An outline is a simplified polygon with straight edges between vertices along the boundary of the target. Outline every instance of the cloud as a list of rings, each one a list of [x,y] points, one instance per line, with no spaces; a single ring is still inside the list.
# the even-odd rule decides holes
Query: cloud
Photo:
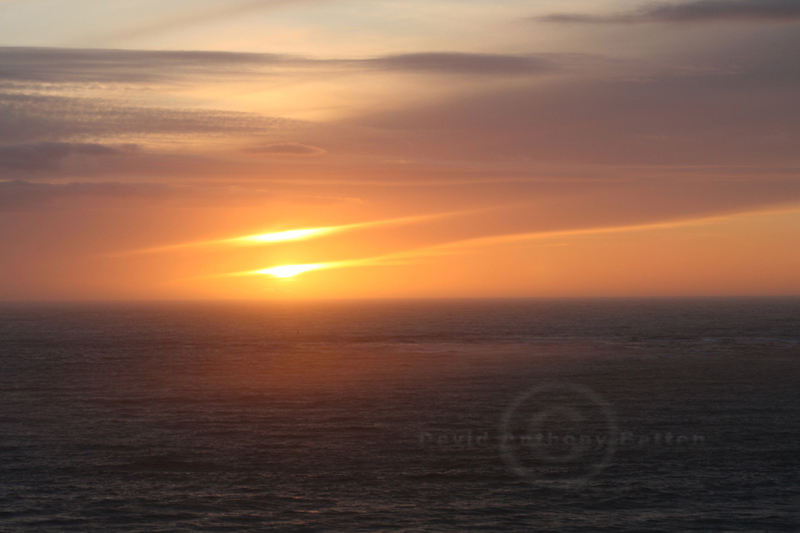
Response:
[[[137,106],[109,99],[86,98],[61,96],[0,93],[0,142],[20,142],[62,140],[69,138],[121,138],[142,137],[155,135],[184,137],[214,134],[263,134],[300,126],[302,122],[248,113],[211,110]]]
[[[44,170],[56,168],[60,162],[72,155],[101,156],[114,156],[135,150],[136,146],[128,145],[120,147],[113,147],[101,144],[87,143],[40,142],[39,143],[0,145],[0,168],[19,170]]]
[[[254,147],[243,150],[244,153],[258,155],[278,155],[307,156],[320,155],[325,153],[325,150],[314,146],[306,145],[295,142],[284,142],[282,143],[275,143],[262,146]]]
[[[572,14],[553,14],[535,19],[545,22],[566,23],[611,24],[661,23],[707,22],[733,20],[786,22],[800,20],[800,2],[796,0],[698,0],[684,3],[675,3],[657,2],[646,4],[637,9],[622,13],[606,15]]]
[[[236,17],[252,12],[273,8],[277,8],[322,0],[252,0],[244,2],[224,2],[222,6],[209,8],[204,10],[193,9],[189,12],[147,23],[125,30],[119,30],[106,36],[105,41],[117,42],[160,34],[210,22],[217,22],[223,19]]]
[[[573,54],[549,54],[531,55],[485,54],[450,52],[431,52],[385,56],[363,59],[318,59],[276,54],[188,51],[162,51],[0,47],[0,84],[91,83],[151,84],[177,80],[207,82],[209,75],[222,76],[277,76],[280,68],[290,67],[294,70],[321,71],[331,70],[360,72],[365,70],[394,72],[401,71],[435,74],[506,75],[536,75],[550,73],[565,65],[579,63],[584,56]]]
[[[227,71],[235,74],[241,71],[251,71],[256,68],[288,63],[294,60],[289,56],[269,54],[196,51],[166,51],[47,48],[0,47],[0,81],[58,83],[147,83],[207,74],[212,71]]]
[[[429,52],[425,53],[408,54],[387,56],[370,60],[366,60],[366,64],[376,68],[392,71],[408,71],[445,74],[485,74],[506,75],[539,74],[552,72],[558,69],[559,63],[556,56],[531,56],[445,52]]]
[[[165,185],[110,182],[95,183],[79,182],[62,184],[40,183],[18,180],[11,181],[0,181],[0,210],[4,211],[13,210],[23,210],[56,207],[75,207],[75,200],[97,200],[162,197],[166,195],[171,196],[176,193],[173,189]]]
[[[662,79],[649,82],[618,80],[588,80],[549,87],[511,88],[390,112],[377,113],[358,118],[361,125],[396,130],[398,135],[406,134],[407,146],[396,143],[403,153],[414,153],[416,157],[469,159],[523,158],[532,161],[593,164],[699,165],[796,165],[800,117],[795,87],[774,90],[767,100],[761,87],[746,87],[741,90],[720,90],[715,86],[734,81],[721,75],[721,80],[697,79]]]
[[[278,198],[290,204],[312,206],[361,203],[361,199],[332,194],[303,195],[292,191],[277,192],[271,188],[244,186],[229,186],[217,184],[198,184],[192,185],[149,182],[105,181],[40,182],[25,180],[0,180],[0,211],[62,210],[74,210],[108,208],[166,205],[187,208],[263,206],[265,202],[272,202]]]
[[[800,75],[794,65],[800,61],[800,36],[790,27],[772,30],[768,37],[739,36],[734,43],[676,67],[658,62],[609,64],[600,69],[554,79],[548,83],[508,85],[433,101],[416,103],[400,110],[379,110],[351,119],[351,123],[393,133],[396,137],[384,144],[392,143],[396,150],[381,152],[385,157],[404,158],[456,159],[494,161],[511,158],[519,161],[581,164],[712,165],[741,165],[798,167],[797,145],[800,140]]]

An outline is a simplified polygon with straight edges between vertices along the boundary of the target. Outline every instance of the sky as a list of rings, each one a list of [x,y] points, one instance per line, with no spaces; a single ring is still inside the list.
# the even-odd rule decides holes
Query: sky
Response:
[[[800,295],[800,0],[692,0],[649,2],[621,0],[120,0],[0,0],[0,300],[100,300]]]

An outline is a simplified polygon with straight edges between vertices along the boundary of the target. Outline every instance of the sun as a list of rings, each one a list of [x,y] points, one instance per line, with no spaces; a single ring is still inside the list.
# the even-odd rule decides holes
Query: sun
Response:
[[[270,243],[288,241],[303,240],[312,238],[335,232],[337,228],[329,227],[321,228],[299,229],[273,233],[254,235],[231,239],[226,242],[236,242],[242,244]]]
[[[274,267],[267,269],[257,271],[254,273],[269,275],[280,278],[289,278],[297,275],[301,273],[322,268],[324,266],[320,264],[303,264],[301,265],[289,265]]]

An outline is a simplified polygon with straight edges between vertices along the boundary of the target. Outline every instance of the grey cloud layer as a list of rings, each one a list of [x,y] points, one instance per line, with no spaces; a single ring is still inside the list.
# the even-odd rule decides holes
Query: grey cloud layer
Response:
[[[411,152],[432,157],[466,158],[470,159],[518,157],[541,161],[617,164],[701,165],[797,165],[800,142],[800,108],[797,97],[800,83],[792,77],[764,76],[765,67],[758,70],[708,74],[661,76],[644,79],[584,79],[538,87],[513,88],[459,98],[395,112],[378,113],[359,118],[361,125],[407,132]]]
[[[12,181],[0,181],[0,210],[22,210],[51,207],[65,201],[69,205],[76,200],[91,200],[141,198],[149,198],[169,196],[173,196],[176,192],[167,186],[158,184],[139,184],[110,182],[96,183],[68,183],[64,184],[36,183],[19,180]]]
[[[0,83],[151,83],[211,75],[276,75],[288,69],[316,69],[402,71],[432,74],[505,75],[534,75],[557,71],[561,66],[581,61],[581,56],[567,54],[515,55],[438,52],[394,55],[358,60],[341,59],[321,60],[281,55],[246,53],[60,49],[40,48],[0,48]]]
[[[115,147],[92,143],[39,142],[39,143],[0,145],[0,168],[19,170],[44,170],[56,168],[60,162],[72,155],[101,156],[111,156],[118,155],[135,150],[136,146]]]
[[[301,122],[284,119],[267,117],[252,114],[209,110],[181,109],[137,106],[110,100],[57,96],[0,93],[0,142],[11,143],[38,141],[58,141],[68,139],[145,137],[155,135],[263,134],[299,126]]]
[[[293,142],[276,143],[254,147],[243,150],[244,153],[258,155],[258,154],[277,155],[308,156],[325,154],[325,150],[314,146]]]
[[[87,98],[83,92],[68,89],[58,90],[71,84],[87,84],[96,91],[99,87],[115,97],[124,94],[104,84],[142,84],[157,91],[163,82],[204,83],[221,75],[242,76],[280,76],[297,70],[322,71],[329,69],[360,72],[405,72],[429,75],[504,76],[539,76],[585,61],[584,56],[547,54],[534,56],[440,52],[396,55],[357,60],[318,60],[279,55],[217,52],[94,50],[35,48],[0,48],[0,87],[5,86],[6,91],[0,91],[0,143],[14,144],[43,142],[123,142],[145,143],[154,138],[165,137],[186,139],[218,135],[235,136],[252,136],[262,143],[259,149],[263,154],[310,155],[323,153],[313,142],[294,146],[285,142],[300,140],[293,132],[310,126],[304,122],[248,113],[168,107],[143,106],[136,102],[107,98]],[[15,163],[16,170],[51,167],[58,154],[42,153],[41,163]]]
[[[660,2],[647,4],[636,10],[617,14],[603,15],[575,14],[554,14],[538,18],[542,21],[564,23],[606,23],[625,24],[659,22],[675,23],[688,22],[706,22],[728,20],[773,21],[791,21],[800,20],[800,1],[796,0],[698,0],[693,2],[677,3]]]
[[[228,157],[245,166],[312,163],[335,158],[243,157],[242,152],[253,154],[310,156],[321,153],[321,146],[335,156],[386,158],[392,160],[424,159],[490,161],[501,159],[587,164],[716,165],[797,166],[800,141],[800,75],[794,66],[800,61],[800,38],[793,27],[770,28],[769,36],[743,34],[725,48],[682,63],[676,68],[659,66],[654,60],[643,69],[632,63],[620,68],[610,62],[562,76],[486,86],[471,93],[427,101],[421,97],[407,108],[366,112],[362,116],[325,124],[307,123],[252,114],[196,109],[143,107],[112,99],[104,100],[49,94],[0,93],[0,143],[16,145],[41,141],[108,144],[129,142],[157,144],[164,137],[202,141],[208,147],[216,137],[242,143],[219,157]],[[586,56],[417,53],[351,61],[341,60],[320,61],[280,56],[195,52],[139,52],[83,50],[0,49],[0,62],[14,57],[17,70],[0,68],[8,77],[31,78],[31,71],[49,76],[47,66],[61,56],[61,71],[52,72],[53,80],[76,73],[76,77],[145,70],[191,75],[200,83],[209,73],[229,69],[245,72],[265,66],[295,66],[381,72],[410,72],[476,76],[541,75],[587,62]],[[119,167],[142,169],[142,165],[163,166],[163,174],[152,170],[150,175],[187,175],[178,165],[195,170],[206,163],[180,156],[157,159],[146,154],[135,161],[120,159]],[[80,174],[61,174],[72,180]]]
[[[255,187],[229,187],[211,184],[177,185],[149,182],[101,181],[74,181],[66,183],[35,182],[27,180],[0,180],[0,211],[25,211],[109,208],[119,208],[163,205],[189,207],[250,206],[263,206],[264,200],[273,200],[279,197],[288,202],[305,205],[327,205],[354,202],[357,198],[317,192],[312,195],[285,190],[281,192],[267,189],[262,185]]]
[[[548,83],[508,86],[424,104],[397,111],[376,112],[359,118],[357,124],[406,133],[410,146],[406,151],[431,157],[480,159],[517,158],[539,161],[622,164],[799,166],[800,158],[800,73],[794,65],[800,64],[800,34],[793,27],[785,26],[754,34],[743,32],[725,48],[714,49],[697,58],[681,58],[680,66],[650,62],[644,68],[633,64],[582,72],[578,76],[552,78]]]
[[[488,74],[503,75],[536,74],[557,71],[560,65],[555,56],[519,56],[491,54],[443,53],[419,53],[389,56],[365,61],[367,64],[378,68],[390,70],[462,74]]]
[[[250,70],[257,67],[291,63],[292,57],[278,55],[220,52],[184,51],[91,50],[54,48],[26,48],[0,47],[0,81],[31,82],[82,83],[94,82],[105,83],[138,83],[159,81],[198,74],[204,74],[214,70],[226,70],[234,72],[241,69]]]

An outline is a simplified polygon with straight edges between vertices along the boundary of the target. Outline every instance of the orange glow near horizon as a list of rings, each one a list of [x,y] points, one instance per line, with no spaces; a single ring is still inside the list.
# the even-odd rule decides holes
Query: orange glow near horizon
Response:
[[[659,230],[708,225],[729,221],[734,221],[743,217],[795,214],[800,213],[797,209],[786,209],[782,210],[770,210],[752,213],[722,215],[692,219],[681,219],[654,223],[620,226],[586,228],[489,236],[442,243],[369,258],[304,265],[289,265],[254,271],[253,274],[268,274],[278,277],[290,277],[311,270],[364,266],[377,266],[389,264],[407,264],[407,262],[397,262],[402,259],[417,259],[465,253],[471,249],[519,242],[559,238],[587,236],[604,234],[645,232],[649,230]]]
[[[698,257],[710,253],[731,257],[729,251],[697,248],[698,243],[709,242],[710,235],[717,242],[737,242],[734,236],[747,227],[762,227],[767,231],[780,221],[800,221],[800,211],[796,208],[676,220],[653,223],[489,236],[441,243],[355,259],[278,265],[268,268],[222,275],[232,277],[268,276],[279,279],[290,279],[309,272],[338,270],[340,274],[310,278],[292,286],[292,294],[325,295],[340,294],[352,289],[354,283],[376,283],[390,274],[383,269],[372,269],[351,275],[343,272],[362,267],[402,267],[425,273],[423,287],[438,282],[443,288],[458,282],[468,271],[483,272],[485,277],[489,275],[488,264],[496,264],[495,275],[484,279],[484,286],[502,287],[501,294],[515,284],[529,288],[538,286],[543,294],[551,295],[551,291],[566,291],[570,283],[569,278],[561,278],[570,271],[565,266],[555,267],[569,257],[582,257],[589,253],[594,259],[582,267],[579,284],[571,283],[587,292],[585,284],[601,274],[604,280],[599,287],[626,279],[632,284],[648,272],[653,276],[669,278],[677,287],[691,279],[686,271],[667,266],[673,261],[690,253]],[[536,265],[539,280],[530,278],[526,271],[532,267],[513,273],[506,261],[526,248],[526,259]],[[603,270],[622,260],[640,265],[635,275],[616,279]],[[712,274],[711,264],[698,267],[692,274],[703,278]],[[778,276],[784,278],[794,259],[787,257],[788,263],[776,265]],[[739,260],[741,275],[751,268],[745,266],[757,256],[749,254]],[[764,241],[761,246],[783,246],[779,237],[772,245]],[[635,243],[644,255],[635,255],[630,243]],[[392,296],[395,286],[389,285],[383,296]],[[481,257],[495,257],[492,262],[475,261]],[[605,241],[607,250],[596,246]],[[489,247],[493,250],[488,256],[484,250]]]
[[[61,288],[61,281],[84,276],[83,294],[96,298],[116,290],[125,299],[270,299],[446,297],[577,296],[731,294],[800,294],[800,249],[796,245],[800,219],[800,206],[790,208],[619,225],[612,224],[498,234],[499,224],[489,230],[483,222],[494,219],[479,213],[465,220],[435,219],[426,224],[391,228],[376,228],[367,232],[329,234],[329,238],[274,242],[267,246],[231,246],[213,250],[189,249],[165,262],[161,257],[148,255],[88,257],[84,262],[74,259],[60,264],[58,274],[37,285],[69,299],[77,297]],[[180,219],[188,227],[214,223],[212,218],[199,213],[197,219]],[[95,229],[93,240],[101,239],[100,229],[115,233],[120,226],[112,221]],[[56,211],[38,215],[38,224],[64,214]],[[502,219],[509,226],[513,213],[505,213]],[[102,288],[94,292],[87,290],[93,286]]]

